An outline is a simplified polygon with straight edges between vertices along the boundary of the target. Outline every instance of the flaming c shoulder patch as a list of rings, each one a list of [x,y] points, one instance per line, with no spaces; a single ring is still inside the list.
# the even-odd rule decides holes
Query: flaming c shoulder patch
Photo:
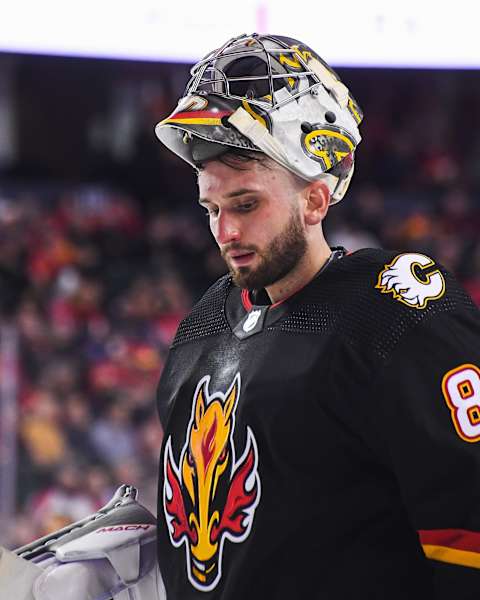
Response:
[[[235,413],[241,391],[241,378],[238,372],[226,394],[209,392],[210,375],[203,377],[199,382],[193,397],[191,417],[187,427],[185,442],[177,464],[173,456],[171,435],[167,440],[164,453],[164,475],[163,498],[164,512],[172,545],[178,548],[185,545],[187,575],[191,584],[200,591],[211,591],[216,587],[222,576],[222,556],[225,539],[235,543],[242,543],[250,533],[256,508],[260,499],[260,478],[258,472],[258,452],[255,437],[251,429],[246,427],[246,443],[240,458],[236,460],[233,438],[235,423]]]
[[[407,253],[396,256],[392,262],[386,265],[380,273],[375,287],[385,294],[392,294],[395,299],[412,308],[421,309],[426,308],[428,302],[442,297],[445,292],[445,280],[441,272],[435,265],[434,261],[426,255],[414,253]]]

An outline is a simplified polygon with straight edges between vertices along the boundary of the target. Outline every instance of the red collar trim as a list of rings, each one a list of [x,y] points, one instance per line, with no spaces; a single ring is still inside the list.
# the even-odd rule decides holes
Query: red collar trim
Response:
[[[249,296],[249,291],[246,289],[242,289],[241,294],[241,299],[244,309],[248,312],[253,309],[253,305]],[[303,285],[295,290],[288,296],[277,302],[269,306],[269,309],[278,307],[280,305],[297,293],[303,289],[303,288],[311,282],[307,282],[307,283]]]
[[[250,300],[248,290],[246,289],[242,289],[241,294],[241,299],[243,306],[247,312],[251,312],[250,311],[253,307],[253,306]]]

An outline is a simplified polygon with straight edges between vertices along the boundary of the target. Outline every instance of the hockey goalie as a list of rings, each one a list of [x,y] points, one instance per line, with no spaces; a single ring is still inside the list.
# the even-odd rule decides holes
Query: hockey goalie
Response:
[[[137,501],[137,491],[133,486],[122,485],[107,505],[94,514],[12,552],[0,547],[0,600],[130,600],[165,600],[166,596],[156,558],[156,518]]]

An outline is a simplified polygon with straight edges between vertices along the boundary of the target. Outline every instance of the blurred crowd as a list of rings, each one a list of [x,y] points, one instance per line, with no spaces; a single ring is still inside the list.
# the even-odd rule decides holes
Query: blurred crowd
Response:
[[[207,222],[195,200],[195,177],[178,160],[154,154],[159,152],[151,128],[154,119],[149,112],[149,129],[138,132],[139,147],[130,154],[129,163],[119,163],[111,182],[65,185],[0,182],[0,306],[3,322],[16,324],[18,335],[18,429],[17,516],[0,541],[14,548],[97,510],[106,503],[119,484],[132,483],[140,489],[140,501],[156,513],[156,471],[162,436],[155,410],[155,388],[178,323],[201,294],[225,269],[208,231]],[[395,104],[393,91],[385,85],[370,98],[365,90],[367,117],[352,187],[344,201],[330,210],[325,231],[331,245],[342,245],[352,251],[365,246],[429,253],[454,272],[480,306],[480,179],[476,161],[480,156],[480,135],[468,140],[469,153],[459,151],[465,140],[452,138],[453,125],[445,114],[457,114],[460,132],[469,103],[480,99],[480,85],[464,98],[448,85],[441,94],[423,93],[421,83]],[[151,146],[151,155],[139,152]],[[135,187],[135,172],[142,187]]]
[[[141,490],[141,502],[156,513],[156,466],[162,440],[155,410],[155,390],[169,346],[179,322],[206,284],[224,271],[220,259],[215,255],[207,232],[192,214],[177,212],[142,215],[132,198],[110,190],[86,188],[64,191],[24,192],[0,198],[0,302],[4,322],[13,322],[18,326],[19,420],[18,519],[8,533],[9,545],[17,546],[97,510],[103,506],[121,482],[134,484]]]

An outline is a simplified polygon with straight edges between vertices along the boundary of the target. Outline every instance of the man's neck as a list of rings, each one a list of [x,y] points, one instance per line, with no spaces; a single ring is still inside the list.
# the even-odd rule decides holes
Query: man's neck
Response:
[[[331,249],[323,238],[321,243],[311,246],[305,254],[295,269],[294,269],[283,278],[265,289],[272,303],[272,304],[280,302],[293,294],[311,281],[328,260],[331,254]]]

